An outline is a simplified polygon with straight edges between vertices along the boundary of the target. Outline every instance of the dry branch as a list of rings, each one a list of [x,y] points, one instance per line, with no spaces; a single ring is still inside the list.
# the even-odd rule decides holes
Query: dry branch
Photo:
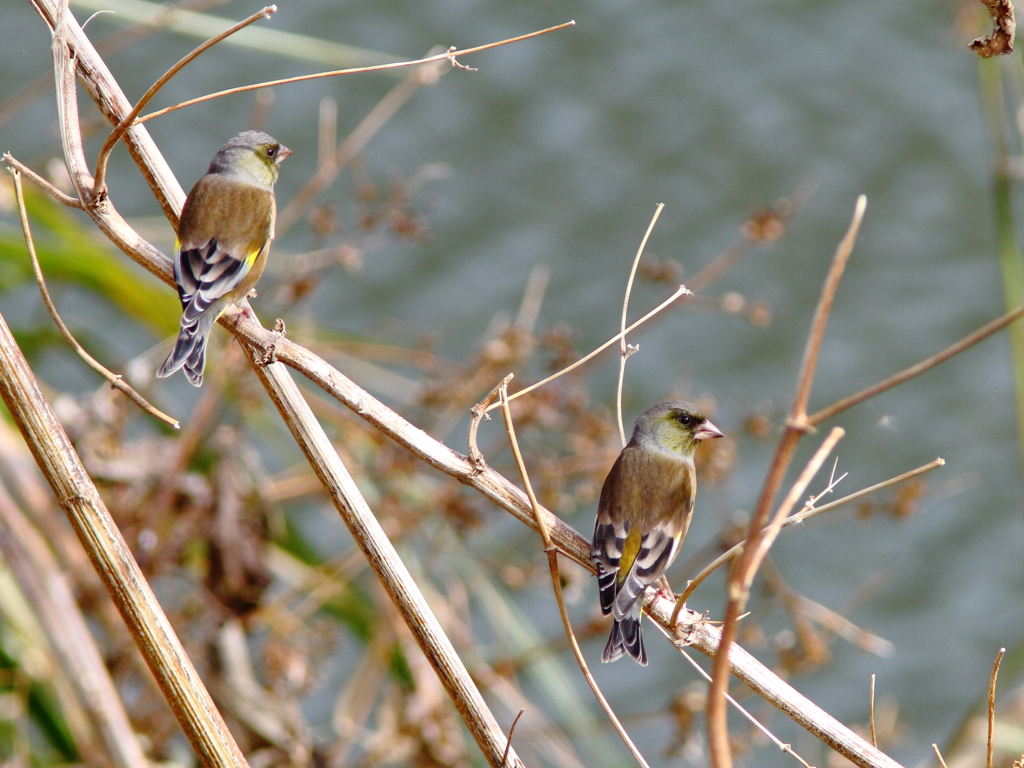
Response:
[[[506,378],[499,386],[499,393],[503,416],[512,451],[528,497],[544,547],[544,551],[548,560],[550,576],[559,611],[570,647],[584,677],[613,727],[637,762],[644,768],[649,768],[649,764],[626,731],[620,720],[611,707],[590,671],[575,636],[565,605],[558,564],[558,553],[552,542],[549,531],[541,511],[542,508],[534,492],[527,468],[520,450],[508,401],[507,384],[510,379]]]
[[[75,65],[84,87],[96,103],[100,111],[113,125],[117,125],[131,110],[131,105],[105,63],[79,25],[69,16],[66,31],[68,42],[76,53]],[[136,126],[128,129],[124,137],[126,146],[172,225],[177,226],[177,213],[184,203],[185,195],[146,129]],[[53,33],[56,28],[61,6],[59,0],[30,0]],[[76,187],[81,199],[87,205],[98,205],[102,202],[93,200],[91,194],[92,182],[90,177],[89,188]],[[136,236],[137,247],[150,251],[150,256],[158,261],[167,258]],[[170,276],[170,261],[166,260],[167,275]],[[62,87],[59,79],[56,87],[60,91]]]
[[[622,407],[622,398],[626,360],[639,349],[626,344],[626,327],[629,301],[637,269],[641,258],[651,233],[665,205],[659,203],[643,237],[633,261],[625,292],[621,317],[619,338],[620,342],[620,350],[619,371],[616,398],[616,413],[621,445],[625,446],[627,441],[623,422]]]
[[[1013,52],[1016,27],[1014,9],[1011,0],[981,0],[988,10],[992,24],[992,30],[990,34],[972,41],[968,47],[983,58],[988,58],[998,55],[1005,55]]]
[[[746,546],[739,563],[728,581],[727,603],[722,634],[722,652],[716,657],[712,672],[713,681],[708,695],[707,722],[709,744],[713,768],[729,768],[732,764],[727,731],[725,697],[728,685],[729,662],[726,657],[737,633],[739,617],[745,608],[749,588],[756,570],[759,547],[773,503],[800,439],[809,430],[806,411],[825,328],[838,285],[853,248],[866,205],[866,198],[861,196],[857,202],[851,224],[836,250],[822,289],[811,325],[797,381],[794,401],[749,525]]]
[[[264,346],[245,345],[253,367],[298,444],[360,547],[455,704],[488,761],[495,766],[503,764],[515,768],[523,766],[451,643],[408,570],[373,514],[288,371],[282,364],[264,364]]]
[[[44,304],[61,334],[82,360],[109,382],[111,386],[125,394],[129,399],[146,412],[176,429],[180,428],[179,422],[161,411],[151,404],[119,375],[113,373],[91,356],[74,337],[61,318],[49,293],[36,252],[26,209],[19,169],[14,168],[9,169],[13,176],[19,213],[25,241],[34,273]]]
[[[206,50],[227,37],[261,18],[267,18],[278,9],[275,5],[271,5],[254,14],[197,47],[173,66],[147,90],[134,107],[112,130],[98,154],[95,178],[95,192],[102,193],[105,189],[105,172],[111,151],[121,137],[146,105],[167,82],[185,66]]]
[[[39,620],[67,681],[72,686],[86,716],[82,724],[86,733],[75,733],[75,742],[86,762],[98,764],[112,762],[115,768],[135,768],[145,764],[145,756],[100,650],[94,641],[66,574],[41,533],[17,506],[4,487],[0,485],[0,549],[5,566],[12,572]],[[98,739],[102,739],[105,750],[99,751]],[[73,718],[68,717],[69,725],[74,728]],[[94,757],[89,754],[90,749],[97,753]]]
[[[51,487],[58,503],[67,516],[108,592],[112,595],[125,623],[197,753],[207,766],[243,766],[247,764],[158,603],[68,437],[39,387],[31,370],[4,321],[0,315],[0,394]]]
[[[443,61],[447,61],[451,66],[472,71],[472,69],[462,65],[457,61],[457,57],[476,53],[496,47],[518,42],[573,26],[576,22],[570,21],[552,27],[500,41],[460,50],[453,47],[442,53],[416,60],[390,63],[323,72],[252,84],[222,91],[195,98],[146,115],[136,120],[137,125],[172,111],[229,95],[311,80],[354,74],[392,70]]]

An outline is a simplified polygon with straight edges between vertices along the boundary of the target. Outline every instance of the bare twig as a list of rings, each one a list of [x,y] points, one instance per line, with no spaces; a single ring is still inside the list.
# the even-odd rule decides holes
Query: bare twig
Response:
[[[131,105],[91,42],[59,0],[30,0],[55,35],[58,26],[62,28],[64,44],[74,53],[74,65],[80,72],[84,86],[93,98],[101,113],[116,126],[130,110]],[[127,148],[172,224],[177,225],[177,213],[184,201],[185,195],[162,155],[144,127],[136,125],[131,128],[124,138]],[[92,196],[93,182],[84,154],[71,156],[66,150],[65,157],[70,175],[82,203],[109,238],[107,225],[114,224],[106,218],[106,198],[97,200]],[[63,82],[58,71],[57,88],[59,103],[64,105],[58,112],[65,145],[81,142],[63,129],[63,122],[73,122],[77,129],[77,105],[72,71]],[[166,259],[166,280],[171,280],[170,261],[125,225],[119,228],[119,239],[134,243],[131,250],[155,259]],[[73,113],[74,121],[66,120]]]
[[[728,738],[724,695],[728,686],[729,648],[736,636],[738,619],[748,598],[744,586],[752,575],[751,565],[761,555],[758,545],[774,499],[800,438],[810,427],[807,421],[806,408],[826,323],[839,281],[854,245],[866,204],[866,198],[862,195],[857,201],[850,226],[837,248],[816,309],[799,373],[796,393],[784,433],[776,450],[751,521],[745,549],[740,564],[729,580],[729,593],[722,633],[722,644],[713,666],[713,680],[708,696],[707,725],[712,768],[730,768],[732,764]]]
[[[787,518],[781,527],[789,527],[803,522],[891,486],[907,481],[945,465],[944,459],[938,458],[933,461],[895,477],[860,490],[820,507],[807,505],[799,512]],[[723,564],[734,558],[742,552],[746,542],[741,541],[726,551],[706,566],[701,571],[687,586],[677,600],[677,606],[682,607],[693,592],[708,576]],[[678,613],[678,609],[673,615],[673,620]]]
[[[623,304],[620,329],[620,360],[616,402],[617,419],[621,443],[625,447],[626,441],[622,412],[622,394],[626,361],[630,355],[637,351],[638,347],[629,347],[626,342],[626,323],[630,296],[635,276],[639,262],[651,233],[664,207],[663,202],[657,205],[656,210],[642,239],[633,262],[626,288]]]
[[[621,332],[582,358],[552,375],[508,396],[509,401],[516,399],[568,373],[591,359],[623,337]],[[681,285],[671,296],[648,313],[625,329],[625,333],[629,333],[643,324],[669,306],[679,297],[692,295],[685,285]],[[488,406],[487,412],[501,406],[499,402]]]
[[[1002,659],[1006,652],[1006,648],[1000,648],[993,665],[990,680],[988,695],[988,720],[987,747],[986,768],[993,768],[994,732],[995,723],[996,685],[997,678]]]
[[[37,256],[26,209],[20,173],[16,168],[9,168],[13,177],[23,233],[35,277],[44,303],[50,315],[61,334],[82,360],[109,382],[111,386],[126,395],[130,400],[147,413],[177,429],[181,428],[179,422],[153,406],[132,387],[124,381],[123,377],[110,371],[91,356],[76,340],[59,315],[50,295]]]
[[[543,543],[548,560],[551,579],[563,625],[573,653],[587,682],[605,713],[633,756],[643,768],[650,767],[630,737],[607,701],[593,677],[578,645],[564,604],[557,558],[557,550],[553,544],[548,526],[544,517],[544,512],[535,495],[519,448],[509,405],[506,388],[503,383],[499,388],[500,402],[510,443]]]
[[[23,174],[56,200],[70,207],[81,209],[85,207],[79,199],[66,194],[41,176],[8,153],[4,153],[2,159],[12,170]]]
[[[739,588],[745,599],[748,594],[754,578],[761,564],[775,540],[789,511],[803,494],[807,487],[837,443],[846,433],[841,427],[834,427],[807,464],[787,495],[776,511],[767,529],[759,533],[755,547],[744,560],[745,569]]]
[[[939,761],[941,768],[948,768],[946,763],[943,758],[937,744],[933,743],[932,747]]]
[[[886,488],[912,479],[945,465],[945,460],[938,458],[926,464],[902,474],[863,489],[820,507],[812,507],[808,506],[785,521],[786,526],[798,524],[824,513]]]
[[[790,418],[794,427],[803,430],[808,427],[806,415],[806,411],[825,328],[839,283],[853,249],[865,211],[867,202],[866,196],[861,195],[856,202],[853,217],[847,232],[838,247],[816,308],[799,375],[797,392]]]
[[[1024,316],[1024,304],[987,323],[947,348],[912,366],[882,381],[840,400],[808,417],[807,423],[816,426],[839,413],[903,383],[933,368],[992,335]]]
[[[513,721],[509,729],[508,736],[508,741],[506,747],[500,766],[500,768],[505,768],[507,762],[508,754],[510,748],[514,731],[519,720],[524,713],[526,709],[520,709]]]
[[[512,38],[496,42],[461,50],[449,49],[443,53],[416,60],[383,64],[373,66],[350,68],[264,82],[221,91],[186,101],[170,107],[145,115],[137,120],[136,124],[143,123],[175,110],[236,93],[316,79],[359,73],[390,70],[441,61],[453,62],[454,58],[521,41],[573,26],[576,22],[570,21],[552,27]]]
[[[135,119],[154,96],[168,81],[189,63],[201,54],[224,39],[260,19],[268,18],[277,11],[277,6],[270,5],[203,43],[180,60],[155,82],[140,99],[132,110],[116,126],[107,138],[98,155],[96,169],[94,195],[102,195],[105,191],[105,173],[110,154],[116,143],[132,125]]]
[[[504,380],[498,387],[499,400],[507,433],[509,437],[510,445],[518,467],[530,505],[536,517],[537,527],[543,541],[545,554],[554,550],[548,526],[541,512],[541,506],[535,495],[518,443],[510,409],[506,384]]]
[[[870,680],[869,711],[869,716],[871,736],[872,745],[877,748],[877,740],[875,720],[875,691],[876,675],[872,673]]]
[[[486,467],[486,462],[478,446],[477,435],[481,420],[490,418],[487,414],[489,405],[499,398],[499,394],[507,392],[507,386],[514,377],[514,373],[510,373],[495,386],[485,398],[470,409],[470,422],[467,441],[468,445],[468,459],[475,466]]]
[[[771,741],[783,752],[790,754],[806,768],[811,768],[810,764],[797,754],[790,744],[783,742],[753,715],[730,695],[726,694],[727,700],[738,712]],[[683,652],[684,657],[698,673],[702,677],[709,683],[712,677],[687,653]],[[671,636],[665,628],[657,625],[660,630],[672,640]]]
[[[673,624],[692,593],[709,575],[722,565],[741,553],[745,548],[746,540],[736,544],[710,563],[693,579],[689,582],[684,590],[676,599],[676,606],[672,615]],[[801,512],[786,518],[779,527],[783,528],[794,523],[799,514],[813,508],[816,501],[834,488],[845,476],[845,474],[838,479],[832,478],[824,490],[806,502]],[[762,531],[762,535],[766,536],[770,533],[767,527]]]

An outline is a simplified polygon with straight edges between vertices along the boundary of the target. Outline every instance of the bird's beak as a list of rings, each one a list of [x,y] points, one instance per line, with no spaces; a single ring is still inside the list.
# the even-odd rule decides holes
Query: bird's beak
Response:
[[[278,153],[276,159],[276,164],[280,164],[285,158],[293,154],[293,151],[288,148],[282,144],[279,147]]]
[[[724,433],[720,431],[717,427],[707,420],[693,433],[693,438],[699,441],[701,440],[719,438],[724,437]]]

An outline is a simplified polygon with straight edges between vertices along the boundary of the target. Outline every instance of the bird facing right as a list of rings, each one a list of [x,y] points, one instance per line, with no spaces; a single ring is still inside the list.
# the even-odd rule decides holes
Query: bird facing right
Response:
[[[183,207],[179,224],[174,272],[182,307],[180,330],[173,350],[155,375],[165,378],[181,368],[194,386],[201,386],[206,359],[206,342],[213,325],[230,304],[243,301],[259,280],[266,264],[276,216],[276,204],[273,188],[278,176],[278,166],[293,152],[270,136],[258,131],[246,131],[234,137],[217,152],[206,173],[193,187]]]
[[[696,491],[694,453],[700,441],[724,436],[694,404],[683,401],[667,401],[655,405],[638,418],[632,437],[615,462],[605,481],[600,497],[590,557],[597,566],[602,613],[613,615],[613,627],[601,660],[610,663],[627,653],[643,666],[648,664],[640,627],[643,598],[646,588],[658,580],[675,559],[690,523]]]

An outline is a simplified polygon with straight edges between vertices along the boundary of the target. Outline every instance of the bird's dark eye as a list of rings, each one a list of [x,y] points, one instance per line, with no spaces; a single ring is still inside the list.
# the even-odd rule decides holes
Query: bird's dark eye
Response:
[[[676,416],[678,422],[684,426],[691,426],[694,422],[694,418],[691,414],[682,413]]]
[[[273,159],[277,155],[278,151],[278,147],[274,146],[266,147],[265,153],[268,158]]]

